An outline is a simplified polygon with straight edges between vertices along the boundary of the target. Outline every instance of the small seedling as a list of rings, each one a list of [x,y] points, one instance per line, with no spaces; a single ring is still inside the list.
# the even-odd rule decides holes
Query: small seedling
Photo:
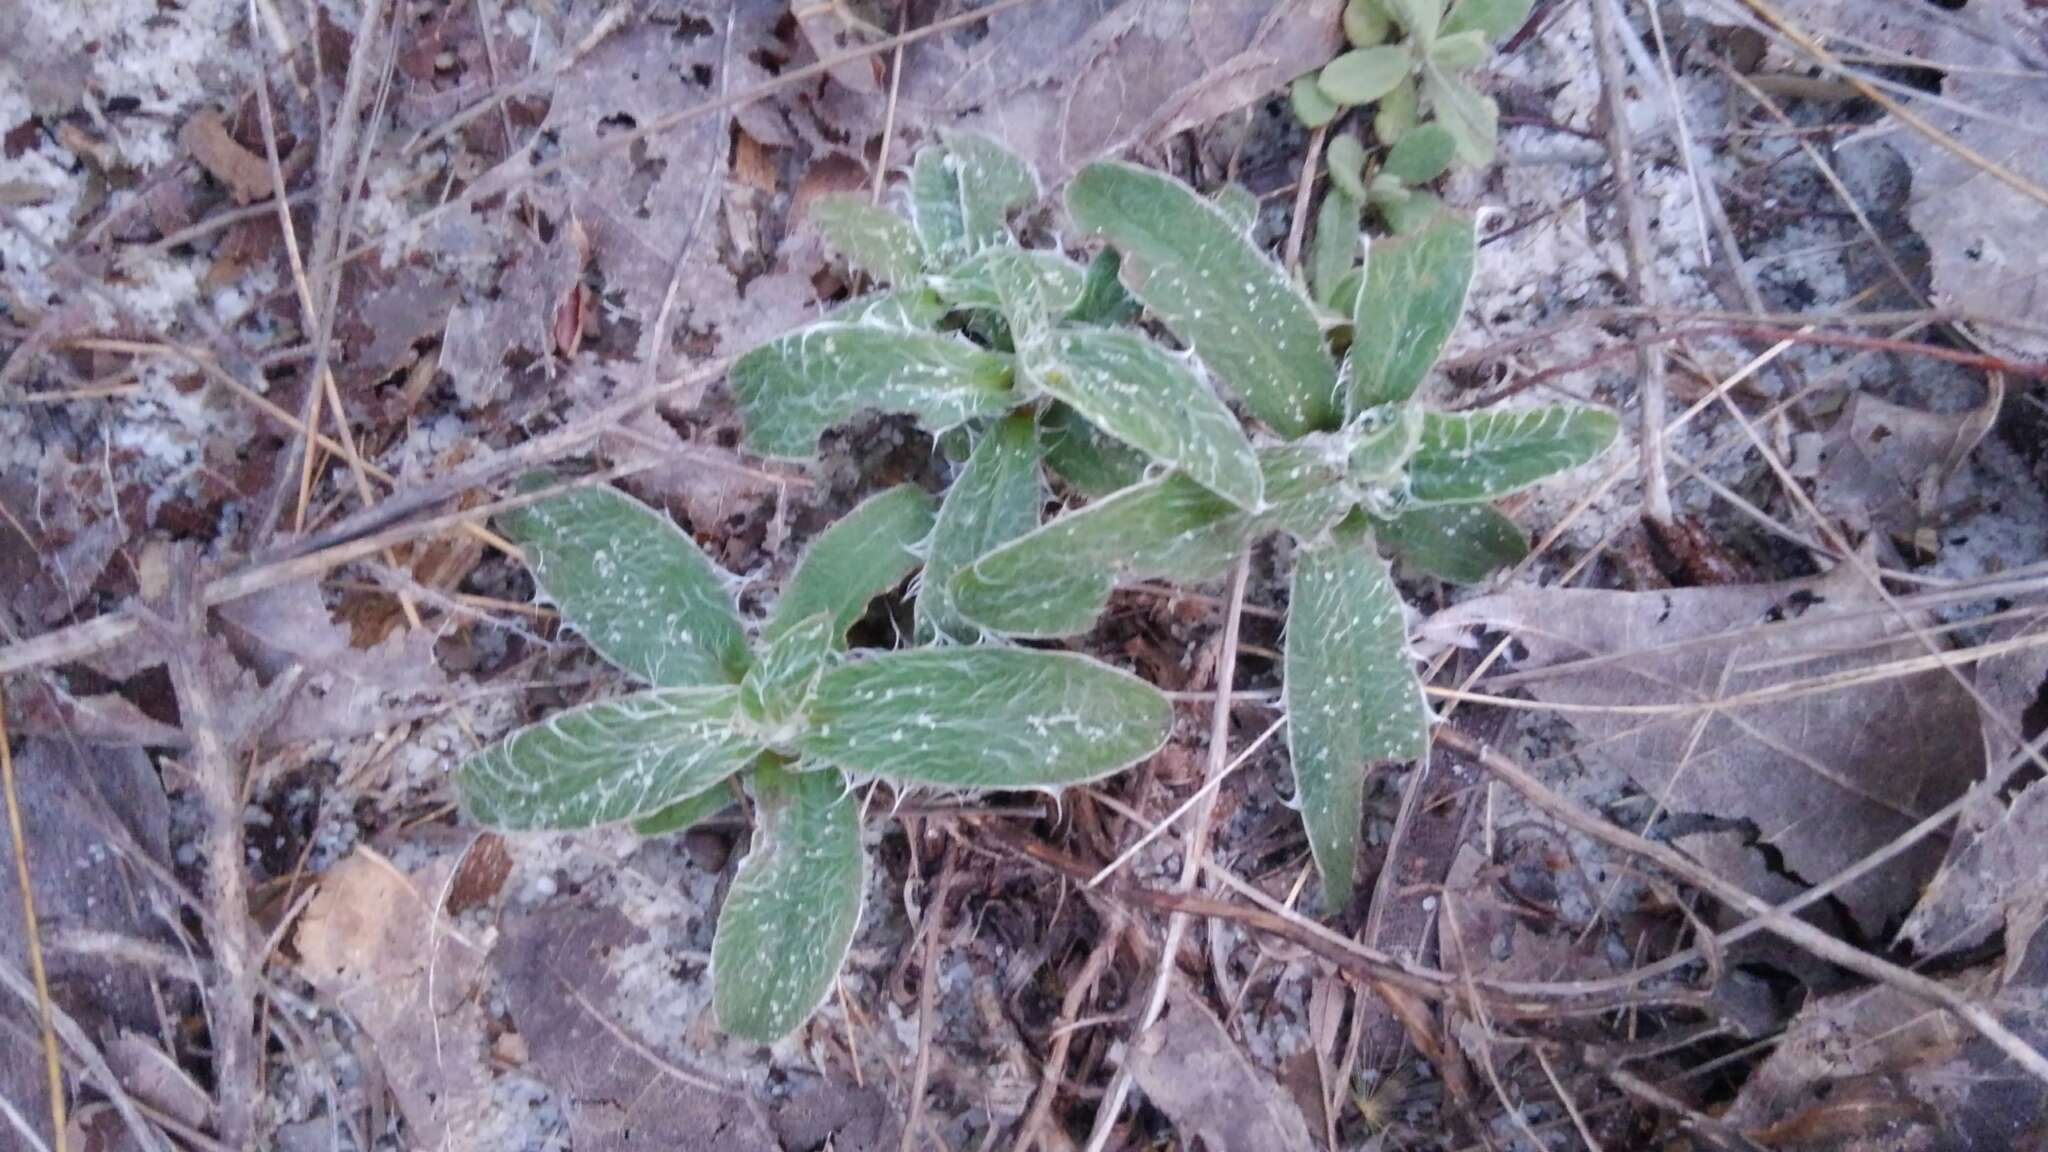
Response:
[[[610,488],[578,489],[507,516],[500,525],[524,550],[540,590],[601,657],[648,685],[644,690],[572,708],[514,734],[466,762],[461,772],[464,801],[474,819],[507,830],[567,830],[627,822],[647,836],[685,828],[727,806],[744,784],[754,798],[755,832],[720,913],[712,954],[713,1007],[724,1031],[765,1043],[801,1026],[827,995],[859,923],[865,884],[858,781],[965,791],[1000,789],[1054,790],[1115,773],[1157,750],[1171,725],[1171,705],[1157,690],[1126,673],[1079,655],[996,646],[847,653],[845,637],[873,600],[912,573],[934,525],[934,500],[919,488],[903,485],[870,498],[820,534],[806,551],[755,636],[737,610],[729,578],[663,515]]]
[[[1297,117],[1310,128],[1331,124],[1346,108],[1372,105],[1374,130],[1382,146],[1392,148],[1423,123],[1439,124],[1450,134],[1458,160],[1471,167],[1482,167],[1492,159],[1498,132],[1498,108],[1465,77],[1491,59],[1493,44],[1518,29],[1528,17],[1533,0],[1452,0],[1417,0],[1349,0],[1342,20],[1350,48],[1317,71],[1298,78],[1290,92]]]
[[[1066,213],[1081,235],[1103,238],[1118,255],[1123,283],[1153,318],[1207,366],[1281,442],[1260,447],[1265,499],[1247,510],[1180,470],[1153,477],[1047,523],[973,561],[953,577],[950,598],[957,612],[988,630],[1018,637],[1055,638],[1087,631],[1120,580],[1201,581],[1219,576],[1256,538],[1282,531],[1297,540],[1283,668],[1297,798],[1329,904],[1341,907],[1350,897],[1368,771],[1379,763],[1419,758],[1426,746],[1428,713],[1406,641],[1405,607],[1377,548],[1384,546],[1414,569],[1457,582],[1473,582],[1525,555],[1526,541],[1490,502],[1601,455],[1617,432],[1612,413],[1579,406],[1456,412],[1428,411],[1415,400],[1463,311],[1477,243],[1470,218],[1443,212],[1409,235],[1373,244],[1363,270],[1335,278],[1353,283],[1335,339],[1350,338],[1347,354],[1333,358],[1314,307],[1216,207],[1168,176],[1122,163],[1095,163],[1078,174],[1066,192]]]

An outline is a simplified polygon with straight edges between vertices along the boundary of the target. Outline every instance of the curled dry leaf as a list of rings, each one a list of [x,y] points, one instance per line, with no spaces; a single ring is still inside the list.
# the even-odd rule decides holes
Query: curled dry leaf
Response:
[[[1830,515],[1850,518],[1898,537],[1909,537],[1922,551],[1933,552],[1936,529],[1953,479],[1998,418],[2002,389],[1995,389],[1984,406],[1953,413],[1936,413],[1904,407],[1867,394],[1854,395],[1827,434],[1815,495],[1817,506]]]
[[[1621,767],[1667,810],[1748,821],[1795,875],[1817,883],[1875,851],[1965,789],[1982,773],[1975,705],[1947,671],[1889,669],[1927,653],[1846,566],[1830,577],[1773,584],[1640,592],[1528,589],[1486,597],[1437,615],[1428,629],[1440,637],[1474,624],[1506,631],[1528,650],[1519,672],[1496,680],[1493,688],[1525,687],[1537,700],[1570,709],[1566,716],[1591,743],[1584,754]],[[1928,841],[1842,891],[1843,901],[1866,932],[1881,932],[1889,919],[1906,911],[1940,858],[1941,845]]]

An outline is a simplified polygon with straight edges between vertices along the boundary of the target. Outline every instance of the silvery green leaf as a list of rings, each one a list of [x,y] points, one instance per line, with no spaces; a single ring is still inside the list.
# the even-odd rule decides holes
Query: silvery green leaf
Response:
[[[811,215],[828,245],[857,270],[884,282],[899,287],[911,284],[922,271],[923,254],[916,232],[908,222],[861,197],[843,193],[820,196],[811,206]]]
[[[1431,46],[1430,59],[1436,67],[1453,74],[1469,71],[1485,63],[1492,51],[1482,34],[1476,30],[1440,36]]]
[[[850,300],[826,315],[825,320],[851,324],[916,331],[932,331],[946,314],[946,307],[935,292],[926,286],[875,293]]]
[[[1344,276],[1358,263],[1361,251],[1360,217],[1363,203],[1340,188],[1332,188],[1325,196],[1317,214],[1316,229],[1309,259],[1309,281],[1316,301],[1328,308]]]
[[[1402,563],[1451,583],[1468,584],[1479,582],[1497,570],[1519,562],[1528,553],[1528,541],[1516,525],[1489,504],[1477,503],[1413,508],[1373,525],[1377,536]]]
[[[871,496],[819,534],[802,556],[781,594],[761,637],[768,644],[820,612],[832,619],[831,640],[834,645],[843,643],[846,631],[864,615],[871,600],[895,587],[920,564],[919,549],[932,530],[936,506],[932,495],[908,483]]]
[[[1380,0],[1349,0],[1343,12],[1342,24],[1348,43],[1355,48],[1367,48],[1383,44],[1391,32],[1391,22]]]
[[[1382,0],[1389,14],[1407,33],[1409,37],[1426,47],[1433,42],[1439,32],[1443,16],[1444,0]]]
[[[1463,503],[1494,500],[1534,484],[1549,476],[1581,465],[1601,455],[1612,441],[1619,426],[1613,413],[1580,406],[1554,406],[1541,408],[1454,413],[1430,412],[1425,417],[1421,440],[1408,466],[1411,498],[1418,504]]]
[[[940,635],[964,641],[975,639],[980,631],[960,616],[952,603],[951,581],[954,574],[977,557],[1038,527],[1045,496],[1040,470],[1041,440],[1030,412],[1018,410],[986,432],[947,491],[931,535],[915,607],[917,642],[928,643]]]
[[[1384,144],[1396,143],[1416,127],[1419,117],[1419,92],[1413,75],[1406,78],[1375,105],[1373,121],[1375,134],[1378,140]]]
[[[1071,406],[1095,427],[1157,460],[1184,472],[1191,478],[1246,510],[1258,508],[1263,492],[1258,459],[1237,418],[1192,366],[1137,333],[1107,329],[1069,329],[1053,335],[1042,363],[1036,365],[1032,379],[1042,390]]]
[[[799,1028],[828,996],[858,927],[865,890],[865,857],[861,842],[858,796],[848,791],[839,773],[827,770],[802,771],[764,764],[754,774],[756,824],[748,853],[740,863],[720,912],[712,949],[713,1010],[719,1027],[729,1034],[760,1043],[772,1043]]]
[[[988,138],[971,134],[950,134],[942,144],[921,149],[913,164],[911,183],[914,227],[932,263],[944,263],[1008,241],[1007,217],[1013,210],[1031,202],[1038,196],[1036,177],[1022,160]]]
[[[1258,221],[1259,201],[1256,195],[1241,183],[1231,182],[1218,189],[1212,198],[1217,207],[1236,223],[1241,231],[1250,233]]]
[[[1340,279],[1334,289],[1328,307],[1338,315],[1349,319],[1355,311],[1356,301],[1363,284],[1364,268],[1362,264],[1355,266]]]
[[[1118,278],[1122,260],[1114,248],[1104,248],[1095,255],[1088,266],[1081,299],[1064,317],[1069,323],[1111,325],[1128,322],[1138,315],[1139,307]]]
[[[749,663],[748,641],[729,590],[729,580],[668,517],[611,488],[587,486],[501,516],[498,525],[522,549],[542,594],[555,603],[564,619],[607,661],[659,687],[682,687],[737,682]]]
[[[738,687],[652,689],[580,706],[520,730],[468,760],[461,769],[463,802],[480,823],[515,830],[582,828],[645,817],[716,786],[761,752],[742,720]]]
[[[1441,31],[1446,36],[1477,30],[1488,43],[1498,41],[1516,31],[1527,21],[1534,0],[1457,0],[1443,24]]]
[[[1133,675],[1077,654],[985,646],[894,651],[832,669],[821,680],[811,706],[812,724],[802,741],[805,754],[849,770],[890,780],[961,789],[1051,789],[1106,777],[1145,758],[1162,746],[1172,724],[1172,705],[1159,691]]]
[[[1318,85],[1324,96],[1336,104],[1349,106],[1369,104],[1380,99],[1396,88],[1414,67],[1410,47],[1405,44],[1388,44],[1345,52],[1325,65],[1319,75]]]
[[[735,796],[731,788],[731,781],[742,779],[743,775],[737,774],[725,785],[716,787],[666,807],[655,813],[632,822],[633,832],[644,837],[654,837],[687,830],[733,806]]]
[[[1298,552],[1293,573],[1284,659],[1284,693],[1297,802],[1324,888],[1326,908],[1340,910],[1351,897],[1368,772],[1379,763],[1419,758],[1427,749],[1428,711],[1406,642],[1403,604],[1385,563],[1374,553],[1370,539],[1342,530],[1332,539]]]
[[[1476,242],[1472,218],[1447,214],[1418,233],[1373,244],[1355,306],[1348,372],[1348,410],[1357,414],[1381,405],[1402,403],[1412,397],[1436,361],[1462,314],[1472,274]]]
[[[1431,192],[1410,189],[1406,194],[1396,199],[1387,201],[1375,200],[1379,215],[1393,233],[1403,236],[1421,231],[1446,211],[1443,202]]]
[[[764,643],[754,666],[750,668],[741,685],[741,704],[744,714],[755,726],[763,744],[782,745],[789,737],[785,730],[800,716],[818,679],[844,636],[830,612],[820,612],[784,629],[778,637]]]
[[[1291,443],[1261,448],[1260,458],[1265,480],[1267,507],[1252,519],[1251,537],[1282,530],[1301,540],[1312,540],[1336,525],[1349,511],[1357,499],[1345,481],[1340,438],[1334,434],[1316,433]]]
[[[1099,499],[1143,481],[1148,462],[1141,453],[1107,436],[1068,406],[1056,402],[1048,405],[1040,421],[1039,437],[1044,446],[1045,464],[1075,491],[1090,499]]]
[[[800,458],[813,454],[820,435],[865,410],[915,414],[927,428],[945,428],[971,419],[998,415],[1016,403],[1009,357],[985,351],[958,336],[824,321],[750,351],[734,365],[729,378],[745,419],[749,447],[767,457]]]
[[[1249,538],[1249,519],[1228,502],[1176,472],[1135,486],[1074,512],[1070,512],[976,560],[953,579],[954,604],[963,616],[990,631],[1021,637],[1054,638],[1087,631],[1119,580],[1167,577],[1186,584],[1213,577],[1228,567]]]
[[[1045,308],[1055,315],[1074,309],[1083,302],[1088,273],[1083,267],[1055,251],[1006,248],[989,248],[931,280],[948,305],[957,310],[978,309],[1003,310],[1004,304],[993,270],[1021,262],[1036,275],[1038,292]]]
[[[1348,133],[1340,133],[1331,139],[1326,149],[1325,163],[1331,183],[1335,188],[1355,200],[1362,200],[1368,195],[1363,176],[1366,155],[1356,137]]]
[[[1381,168],[1381,174],[1392,177],[1406,185],[1426,184],[1439,178],[1448,170],[1456,155],[1456,143],[1450,132],[1441,125],[1432,123],[1418,126],[1401,136],[1388,151]]]
[[[1379,406],[1362,413],[1347,429],[1352,438],[1346,466],[1346,477],[1357,483],[1384,482],[1399,473],[1419,444],[1424,416],[1422,410],[1414,405],[1398,403]]]
[[[1086,166],[1068,186],[1067,213],[1085,232],[1104,236],[1122,252],[1125,285],[1264,422],[1287,438],[1336,424],[1334,367],[1325,353],[1321,330],[1311,305],[1296,291],[1286,274],[1264,257],[1222,212],[1170,177],[1125,163],[1097,162]]]
[[[1450,131],[1456,143],[1458,158],[1469,167],[1483,167],[1492,160],[1498,138],[1498,109],[1492,98],[1479,92],[1464,80],[1446,73],[1432,64],[1424,64],[1421,94],[1434,112],[1437,121]]]
[[[1309,73],[1295,79],[1290,89],[1290,102],[1297,119],[1306,127],[1312,129],[1325,126],[1334,120],[1342,109],[1320,90],[1317,73]]]

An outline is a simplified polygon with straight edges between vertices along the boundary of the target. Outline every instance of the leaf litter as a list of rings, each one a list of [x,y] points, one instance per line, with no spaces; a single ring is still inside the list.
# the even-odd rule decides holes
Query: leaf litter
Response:
[[[1022,864],[983,865],[968,884],[973,934],[940,950],[938,1035],[918,1037],[905,887],[932,845],[889,831],[841,1005],[772,1054],[718,1050],[697,1023],[718,887],[745,809],[639,850],[521,837],[471,902],[449,846],[382,842],[398,869],[366,870],[358,843],[423,820],[430,830],[452,762],[536,713],[609,686],[543,618],[507,610],[530,592],[516,566],[421,548],[395,568],[327,570],[218,610],[207,660],[265,766],[252,787],[251,821],[268,821],[322,882],[271,979],[303,978],[324,1002],[311,1049],[279,1040],[268,1090],[284,1118],[280,1147],[354,1136],[385,1092],[334,1029],[356,1027],[386,1066],[414,1067],[441,1024],[432,1103],[387,1074],[395,1128],[419,1147],[459,1101],[524,1119],[503,1147],[897,1147],[903,1082],[922,1047],[935,1064],[925,1123],[960,1147],[1025,1112],[976,1098],[992,1066],[1029,1088],[1052,1035],[1071,1024],[1073,1086],[1098,1085],[1126,1054],[1124,1026],[1061,1020],[1056,1007],[1102,923]],[[335,322],[340,392],[370,462],[420,484],[814,317],[848,288],[800,203],[821,186],[865,197],[889,105],[890,52],[538,181],[516,175],[896,28],[885,5],[655,3],[586,44],[605,18],[583,5],[460,5],[435,15],[399,48],[390,124],[362,190],[360,240],[499,167],[509,190],[351,268]],[[29,26],[0,64],[10,360],[0,385],[0,573],[9,643],[118,609],[143,591],[143,544],[190,537],[234,562],[274,543],[260,529],[291,431],[171,354],[140,359],[63,343],[76,334],[207,346],[245,384],[301,409],[305,334],[272,213],[152,248],[269,196],[249,89],[258,55],[297,46],[299,80],[338,98],[350,32],[331,15],[286,37],[246,24],[246,8],[207,3],[130,20],[121,5]],[[1926,651],[1844,573],[1818,579],[1692,487],[1691,510],[1781,582],[1750,587],[1640,588],[1604,561],[1592,578],[1611,592],[1551,593],[1522,582],[1438,618],[1528,624],[1518,662],[1473,686],[1564,706],[1567,721],[1510,724],[1531,756],[1574,752],[1577,795],[1638,826],[1667,799],[1660,834],[1782,900],[1886,844],[1915,813],[1965,806],[1948,843],[1927,839],[1839,895],[1848,935],[1942,957],[1956,984],[2021,1023],[2037,1016],[2041,792],[2010,734],[2036,737],[2041,647],[2016,647],[1978,663],[1973,683],[2008,724],[1988,725]],[[1335,3],[1027,4],[905,48],[889,161],[898,164],[935,127],[973,126],[1027,152],[1052,192],[1108,149],[1262,197],[1262,242],[1293,193],[1301,135],[1273,118],[1273,95],[1341,50]],[[1486,85],[1502,102],[1504,167],[1451,177],[1455,204],[1486,205],[1467,320],[1425,389],[1461,402],[1501,388],[1629,399],[1621,373],[1574,366],[1609,345],[1597,324],[1489,353],[1578,311],[1620,303],[1581,6],[1546,7]],[[2011,382],[2005,400],[1908,356],[1795,350],[1784,361],[1823,383],[1817,422],[1767,430],[1815,448],[1814,500],[1859,533],[1867,524],[1929,576],[2022,586],[2042,552],[2037,450],[2014,432],[2033,397]],[[1458,815],[1453,836],[1395,837],[1402,778],[1375,779],[1360,833],[1414,889],[1382,885],[1404,908],[1446,895],[1467,952],[1448,935],[1414,957],[1476,978],[1600,979],[1677,946],[1687,921],[1637,892],[1610,898],[1627,865],[1531,821],[1508,798],[1440,779],[1439,815]],[[1941,1018],[1879,987],[1813,1001],[1784,1040],[1723,1095],[1687,1096],[1782,1146],[1916,1147],[1938,1130],[1989,1148],[2031,1136],[2032,1091]],[[600,464],[641,468],[634,489],[660,502],[734,572],[750,613],[785,569],[789,543],[873,489],[956,466],[887,420],[828,435],[811,475],[748,460],[723,384],[606,431]],[[1216,934],[1200,1000],[1175,991],[1188,1036],[1134,1062],[1151,1100],[1121,1132],[1186,1143],[1259,1115],[1302,1146],[1274,1094],[1281,1064],[1308,1046],[1317,963],[1249,930]],[[1998,318],[1978,333],[2005,355],[2038,355],[2037,214],[2023,197],[1896,126],[1829,145],[1884,227],[1922,238],[1936,302]],[[1767,297],[1788,311],[1839,305],[1862,286],[1820,247],[1855,237],[1765,118],[1739,119],[1696,27],[1667,17],[1682,100]],[[1369,1139],[1392,1098],[1387,1144],[1513,1137],[1479,1050],[1499,1063],[1509,1098],[1553,1133],[1570,1129],[1521,1039],[1496,1020],[1493,1039],[1458,1005],[1425,1032],[1484,1041],[1439,1049],[1430,1069],[1400,1042],[1356,1053],[1349,1026],[1320,1024],[1340,1145]],[[2038,99],[2036,18],[2021,5],[1886,21],[1910,5],[1781,4],[1815,27],[1937,62],[1944,130],[2021,172],[2038,152],[2015,121]],[[84,741],[58,756],[173,781],[159,857],[191,869],[190,743],[148,654],[107,653],[9,688],[9,729]],[[106,1050],[138,1098],[187,1118],[208,1048],[166,1030],[134,968],[65,955],[90,975],[119,980],[124,1015]],[[1074,642],[1195,690],[1215,616],[1199,602],[1119,593],[1114,623]],[[1629,104],[1662,163],[1646,174],[1668,298],[1706,307],[1715,272],[1692,249],[1673,107],[1647,79]],[[1220,853],[1277,901],[1305,851],[1263,759],[1220,791]],[[109,923],[155,939],[150,900],[177,899],[137,881],[113,892],[38,874],[46,943],[155,892]],[[1715,480],[1810,533],[1710,413],[1670,442]],[[1634,516],[1613,498],[1568,520],[1582,485],[1544,487],[1512,499],[1522,532],[1563,527],[1570,558]],[[1932,608],[1913,619],[1964,649],[2036,635],[2037,609],[2023,597],[1974,628],[1964,613]],[[321,101],[277,87],[286,173],[311,206]],[[1122,826],[1102,802],[1071,795],[1057,832],[1069,850],[1112,855]],[[1085,1013],[1114,1015],[1142,977],[1143,931],[1118,949]],[[1617,1097],[1553,1045],[1566,1088],[1601,1126]],[[323,461],[310,521],[350,515],[346,464]],[[1704,337],[1693,344],[1707,387],[1759,349]],[[1092,1118],[1086,1094],[1060,1096],[1046,1141],[1078,1140]],[[268,866],[255,912],[268,919],[291,897],[293,860]],[[428,629],[392,627],[391,586],[424,589]],[[1907,178],[1872,186],[1849,169],[1896,147]],[[703,1072],[739,1094],[700,1096],[649,1059]],[[1362,1092],[1336,1066],[1393,1070],[1402,1092]],[[405,136],[483,108],[428,148],[399,154]],[[1794,102],[1810,133],[1831,132],[1839,101]],[[50,775],[51,744],[21,745],[24,784]],[[338,954],[391,977],[376,990],[336,971]],[[1782,384],[1768,371],[1735,392],[1746,408]],[[1814,961],[1795,969],[1814,991],[1842,986]],[[1270,571],[1253,580],[1253,606],[1279,603]],[[860,628],[909,627],[887,601]],[[111,390],[96,399],[15,403],[26,395]],[[1603,714],[1610,705],[1672,707],[1669,714]]]

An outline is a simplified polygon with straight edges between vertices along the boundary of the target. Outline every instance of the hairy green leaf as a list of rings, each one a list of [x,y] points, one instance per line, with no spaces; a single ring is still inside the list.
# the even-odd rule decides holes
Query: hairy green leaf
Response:
[[[1408,75],[1413,66],[1411,52],[1407,44],[1389,44],[1349,51],[1337,57],[1321,69],[1318,84],[1324,96],[1336,104],[1349,106],[1369,104],[1387,95]]]
[[[1321,92],[1316,73],[1309,73],[1295,79],[1290,89],[1290,102],[1297,119],[1305,126],[1312,129],[1325,126],[1334,120],[1342,109]]]
[[[932,331],[946,314],[945,304],[934,291],[924,286],[871,294],[850,300],[825,316],[824,320],[850,324],[915,331]]]
[[[1446,36],[1477,30],[1489,42],[1498,41],[1516,31],[1527,21],[1534,0],[1457,0],[1440,30]]]
[[[1431,45],[1430,58],[1432,63],[1449,73],[1461,73],[1478,67],[1486,62],[1491,53],[1485,37],[1477,29],[1441,36]]]
[[[1067,314],[1066,320],[1072,323],[1110,325],[1124,323],[1136,318],[1140,307],[1123,286],[1119,278],[1121,259],[1115,248],[1104,248],[1095,255],[1088,266],[1081,299]]]
[[[1330,140],[1326,149],[1325,164],[1332,186],[1355,200],[1363,200],[1367,194],[1364,178],[1365,152],[1355,136],[1348,133],[1341,133]]]
[[[1358,262],[1360,255],[1362,201],[1341,189],[1333,187],[1325,196],[1317,214],[1316,228],[1309,263],[1309,280],[1314,297],[1319,304],[1329,307],[1342,279]]]
[[[920,565],[919,549],[932,530],[937,502],[918,486],[906,484],[891,488],[868,498],[819,534],[802,556],[778,599],[761,639],[768,644],[818,613],[826,613],[831,620],[831,642],[838,646],[875,597],[891,590]]]
[[[1347,454],[1346,477],[1357,483],[1386,481],[1399,473],[1419,443],[1424,414],[1417,406],[1406,404],[1389,404],[1370,409],[1359,416],[1347,430],[1351,436],[1351,445]]]
[[[1144,759],[1162,745],[1172,725],[1172,704],[1152,686],[1126,672],[1073,653],[979,646],[892,652],[833,669],[821,680],[811,710],[813,724],[802,741],[806,754],[853,771],[893,780],[964,789],[1048,789],[1099,779]]]
[[[1257,457],[1235,416],[1192,366],[1138,334],[1120,330],[1083,329],[1062,331],[1052,338],[1045,361],[1032,373],[1036,385],[1073,408],[1097,428],[1161,462],[1180,469],[1197,482],[1247,510],[1259,507],[1263,485]]]
[[[1482,167],[1491,161],[1496,147],[1498,134],[1498,108],[1494,101],[1460,78],[1446,73],[1432,63],[1424,63],[1421,94],[1435,113],[1438,122],[1451,132],[1457,147],[1458,158],[1469,167]]]
[[[1067,213],[1085,231],[1105,237],[1123,252],[1125,285],[1264,421],[1285,437],[1336,425],[1335,370],[1324,351],[1321,330],[1313,310],[1282,271],[1265,258],[1222,212],[1170,177],[1125,163],[1093,162],[1068,185]]]
[[[958,640],[973,640],[980,631],[959,615],[952,602],[951,577],[975,558],[1038,527],[1045,494],[1040,472],[1041,440],[1028,410],[1013,413],[985,433],[945,496],[932,534],[916,601],[916,638],[923,644],[942,636]]]
[[[644,837],[655,837],[686,830],[725,811],[733,805],[735,797],[731,783],[744,777],[737,773],[726,785],[715,787],[666,807],[655,813],[632,822],[633,832]]]
[[[729,590],[729,580],[669,518],[614,489],[587,486],[499,517],[500,528],[521,547],[542,593],[605,660],[659,687],[682,687],[737,682],[749,663],[748,643]]]
[[[748,672],[741,685],[741,703],[744,714],[754,724],[762,742],[770,746],[784,745],[791,736],[790,725],[800,716],[817,681],[840,642],[843,631],[837,628],[830,612],[820,612],[784,630],[778,637],[764,645],[754,666]]]
[[[1421,440],[1409,464],[1410,494],[1417,504],[1463,503],[1492,500],[1535,484],[1548,476],[1579,466],[1601,455],[1613,440],[1618,424],[1612,412],[1580,406],[1554,406],[1541,408],[1453,413],[1430,412],[1425,417]]]
[[[1443,0],[1382,0],[1392,19],[1403,28],[1412,39],[1426,46],[1436,38],[1440,29],[1444,6]]]
[[[1378,0],[1349,0],[1343,12],[1342,24],[1348,43],[1355,48],[1368,48],[1384,43],[1391,31],[1391,24],[1385,9]]]
[[[1055,251],[1006,248],[989,248],[931,280],[939,293],[955,310],[976,309],[1004,310],[1006,304],[995,275],[998,268],[1009,269],[1021,264],[1034,275],[1039,298],[1048,312],[1055,316],[1076,308],[1083,303],[1088,273],[1083,267]]]
[[[1403,605],[1385,564],[1357,534],[1341,532],[1336,539],[1298,552],[1293,575],[1284,658],[1284,692],[1297,800],[1330,910],[1342,909],[1351,897],[1368,772],[1378,763],[1418,758],[1426,751],[1428,713],[1406,641]]]
[[[993,632],[1032,638],[1055,638],[1087,631],[1120,579],[1168,578],[1190,583],[1218,575],[1236,556],[1250,536],[1248,518],[1228,502],[1177,472],[1126,489],[1080,510],[1060,516],[1035,531],[985,555],[954,577],[954,604],[965,617]]]
[[[904,286],[914,281],[922,271],[923,254],[917,234],[908,222],[860,197],[849,194],[829,194],[818,198],[811,207],[811,215],[828,245],[856,269],[891,285]]]
[[[1413,75],[1406,77],[1375,106],[1373,117],[1374,132],[1379,141],[1389,145],[1400,140],[1416,127],[1419,119],[1419,91]]]
[[[1312,540],[1330,529],[1348,513],[1356,498],[1345,480],[1340,438],[1336,434],[1318,433],[1294,442],[1262,448],[1260,457],[1266,485],[1267,508],[1252,520],[1252,537],[1271,531],[1284,531],[1302,540]]]
[[[1453,584],[1478,583],[1497,570],[1520,561],[1528,552],[1528,542],[1519,527],[1489,504],[1479,503],[1412,508],[1390,519],[1375,522],[1375,534],[1402,563]]]
[[[825,321],[747,352],[734,366],[729,377],[744,416],[749,447],[768,457],[799,458],[812,455],[821,434],[864,410],[914,414],[929,428],[946,428],[969,419],[998,415],[1016,402],[1009,357],[987,352],[956,336]]]
[[[1079,494],[1096,500],[1143,481],[1149,463],[1141,453],[1107,436],[1068,406],[1056,402],[1049,405],[1041,419],[1039,435],[1044,447],[1046,465]]]
[[[828,995],[859,925],[865,888],[865,856],[861,844],[858,797],[848,791],[837,771],[792,771],[766,763],[753,774],[757,822],[748,854],[740,863],[720,913],[712,950],[713,1009],[720,1028],[731,1035],[770,1044],[800,1027]]]
[[[1380,405],[1402,403],[1412,397],[1433,366],[1462,315],[1473,268],[1475,244],[1474,222],[1469,217],[1445,215],[1419,233],[1373,244],[1356,304],[1348,373],[1350,414],[1358,414]]]
[[[1397,200],[1387,201],[1375,200],[1375,205],[1382,219],[1393,233],[1403,236],[1421,231],[1446,211],[1442,201],[1433,194],[1425,191],[1412,190]]]
[[[1243,232],[1250,233],[1257,224],[1259,209],[1259,201],[1256,195],[1241,183],[1231,182],[1218,189],[1211,199]]]
[[[924,148],[913,162],[911,184],[914,227],[933,263],[944,263],[1008,241],[1007,218],[1011,212],[1037,198],[1036,176],[1020,158],[986,137],[970,134],[949,134],[941,145]]]
[[[500,743],[470,758],[461,769],[464,802],[480,823],[515,830],[582,828],[643,817],[716,786],[762,751],[742,723],[739,689],[732,687],[652,689],[575,708],[513,733]]]
[[[1406,185],[1417,185],[1436,180],[1448,170],[1456,155],[1456,141],[1448,130],[1438,124],[1420,125],[1403,135],[1388,151],[1381,168],[1381,174],[1395,178]]]

